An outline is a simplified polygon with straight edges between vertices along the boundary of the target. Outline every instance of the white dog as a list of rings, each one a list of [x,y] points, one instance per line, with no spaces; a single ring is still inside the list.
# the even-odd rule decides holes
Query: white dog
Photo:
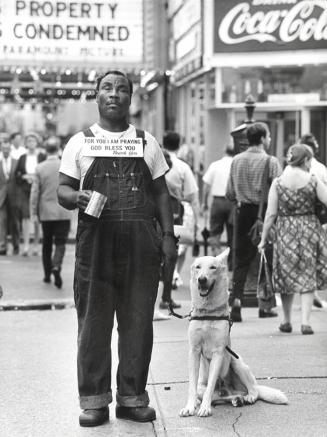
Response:
[[[206,256],[197,258],[192,265],[190,284],[191,288],[192,310],[188,333],[189,337],[189,390],[187,404],[180,412],[180,416],[190,416],[195,414],[198,399],[202,400],[197,415],[203,417],[211,415],[211,406],[221,402],[230,402],[235,406],[255,403],[258,398],[268,402],[278,404],[288,404],[287,398],[280,390],[258,385],[256,379],[242,359],[230,349],[230,333],[228,295],[228,283],[227,260],[229,248],[216,257]]]

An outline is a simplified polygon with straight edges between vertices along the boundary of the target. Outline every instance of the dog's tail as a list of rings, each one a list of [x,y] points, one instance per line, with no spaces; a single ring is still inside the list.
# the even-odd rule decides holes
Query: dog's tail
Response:
[[[259,393],[258,399],[260,399],[266,402],[276,404],[289,404],[288,400],[286,396],[283,392],[278,389],[273,388],[266,386],[258,385],[257,389]]]

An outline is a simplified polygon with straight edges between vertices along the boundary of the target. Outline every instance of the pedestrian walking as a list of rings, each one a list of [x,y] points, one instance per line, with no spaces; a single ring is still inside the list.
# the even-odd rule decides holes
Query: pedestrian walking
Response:
[[[3,134],[0,139],[0,150],[2,153],[0,161],[0,255],[6,255],[8,250],[8,232],[11,236],[11,240],[13,248],[13,254],[16,255],[19,253],[19,242],[20,234],[18,213],[17,204],[17,189],[15,177],[15,170],[18,162],[10,156],[10,151],[11,149],[9,135]]]
[[[111,334],[116,313],[119,337],[118,349],[119,361],[117,372],[116,417],[141,422],[153,421],[156,417],[155,410],[150,406],[146,385],[153,344],[153,331],[152,322],[159,281],[159,264],[164,263],[163,275],[171,282],[176,256],[176,242],[173,231],[173,218],[169,200],[169,195],[164,176],[168,168],[160,147],[154,137],[128,123],[128,114],[133,91],[132,83],[122,71],[111,70],[98,77],[96,87],[99,121],[84,131],[73,136],[66,145],[62,156],[58,194],[61,205],[68,209],[79,208],[74,285],[74,293],[78,319],[78,384],[82,413],[79,420],[81,426],[97,426],[109,419],[108,404],[112,401],[111,380]],[[99,219],[88,214],[86,208],[95,190],[108,198]],[[91,145],[104,144],[100,157],[93,151],[100,149]],[[137,155],[127,156],[131,144]],[[157,233],[157,220],[160,224],[161,234]]]
[[[233,228],[233,204],[230,200],[226,198],[226,190],[233,158],[234,154],[234,147],[227,145],[224,156],[220,159],[211,163],[208,168],[203,177],[204,186],[203,203],[203,210],[207,212],[209,205],[209,196],[211,200],[210,211],[210,235],[209,242],[213,256],[218,255],[221,251],[221,238],[224,228],[226,231],[228,247],[232,248]],[[228,256],[228,267],[231,272],[232,269],[232,249]]]
[[[313,154],[308,146],[301,144],[292,145],[287,154],[287,165],[280,177],[273,181],[269,193],[267,212],[264,223],[261,241],[258,247],[260,251],[264,250],[270,229],[275,223],[275,232],[273,270],[274,287],[276,292],[280,293],[283,307],[284,319],[279,328],[281,332],[292,332],[291,314],[293,301],[295,293],[299,293],[301,297],[302,320],[301,329],[302,334],[314,334],[313,330],[310,324],[310,316],[315,290],[327,288],[327,237],[315,213],[315,204],[317,198],[327,206],[327,188],[317,176],[309,173]]]
[[[268,177],[270,184],[273,179],[281,174],[281,168],[277,158],[273,156],[269,156],[266,152],[269,148],[271,140],[269,128],[265,123],[256,122],[247,127],[247,137],[249,144],[248,149],[234,157],[232,163],[226,193],[226,197],[237,205],[234,221],[234,237],[233,248],[234,254],[232,287],[229,300],[231,307],[231,316],[234,322],[242,322],[241,308],[245,284],[250,266],[257,254],[257,248],[252,242],[249,233],[257,218],[261,194],[265,187],[262,184],[265,167],[269,158],[268,169]],[[274,305],[273,300],[270,307],[265,303],[258,299],[259,309],[259,317],[274,317],[278,314],[271,309]]]
[[[38,134],[30,131],[25,137],[25,145],[27,152],[19,157],[15,173],[18,190],[19,213],[22,220],[23,245],[24,244],[22,255],[27,257],[29,254],[31,225],[30,216],[30,196],[32,184],[34,178],[36,165],[46,159],[45,154],[37,152],[37,148],[41,140]],[[33,244],[33,254],[38,255],[39,233],[39,224],[34,222],[33,231],[34,229]]]
[[[60,289],[62,286],[62,281],[61,272],[65,249],[70,227],[71,212],[59,205],[58,201],[57,192],[59,181],[59,172],[60,162],[58,154],[60,146],[60,142],[59,138],[55,136],[50,136],[45,143],[45,149],[47,153],[47,159],[36,166],[35,171],[35,175],[32,185],[30,200],[31,219],[33,223],[40,220],[42,227],[43,234],[42,243],[42,259],[44,274],[43,282],[47,283],[51,283],[51,274],[53,274],[55,286]]]
[[[163,147],[166,153],[168,153],[171,163],[171,167],[165,176],[167,185],[170,195],[174,216],[174,225],[190,225],[189,232],[195,239],[198,227],[199,205],[199,192],[195,177],[189,165],[183,160],[177,157],[180,144],[180,135],[176,132],[168,131],[164,134],[163,141]],[[171,298],[171,292],[172,288],[176,289],[180,285],[182,285],[181,272],[185,261],[187,245],[179,243],[178,256],[174,273],[173,284],[164,284],[163,295],[158,308],[167,309],[171,305],[173,309],[181,306]],[[187,210],[187,220],[185,210],[187,207],[183,206],[187,203],[192,207]],[[193,211],[193,220],[189,218]]]
[[[313,155],[311,162],[310,173],[318,176],[321,181],[327,186],[327,170],[326,166],[317,160],[315,156],[319,150],[319,145],[315,137],[312,133],[304,134],[299,140],[299,143],[308,145],[312,149]],[[316,205],[315,211],[322,225],[327,225],[327,208],[322,204],[319,201]],[[313,305],[318,308],[322,308],[327,303],[323,301],[316,290],[314,294]]]

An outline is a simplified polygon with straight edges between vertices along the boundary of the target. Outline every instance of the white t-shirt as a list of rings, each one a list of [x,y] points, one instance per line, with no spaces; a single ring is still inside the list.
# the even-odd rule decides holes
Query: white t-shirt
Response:
[[[23,146],[18,146],[20,147],[16,148],[12,145],[11,146],[11,157],[14,159],[18,160],[20,156],[27,153],[27,149]]]
[[[229,156],[225,156],[219,160],[213,162],[209,165],[208,169],[203,177],[203,181],[210,186],[210,192],[211,196],[224,197],[226,192],[227,184],[229,177],[231,165],[233,158]]]
[[[168,189],[170,194],[179,200],[188,200],[189,196],[198,192],[198,187],[195,178],[191,169],[189,165],[185,162],[178,158],[175,153],[169,151],[172,163],[172,167],[169,172],[165,176]]]
[[[26,162],[25,167],[27,175],[28,174],[35,174],[35,169],[38,163],[37,160],[37,155],[35,154],[31,154],[27,153],[26,158]]]
[[[69,140],[62,153],[61,163],[59,171],[64,174],[73,178],[80,180],[80,186],[81,188],[85,176],[95,157],[86,156],[83,152],[84,141],[85,137],[82,131],[80,131]],[[144,159],[150,171],[153,180],[163,176],[169,168],[167,164],[161,149],[157,141],[152,135],[145,131],[145,135],[146,145],[144,149]],[[96,123],[89,127],[96,138],[116,139],[123,138],[136,138],[136,131],[134,126],[130,124],[126,131],[122,132],[111,132],[103,129]]]

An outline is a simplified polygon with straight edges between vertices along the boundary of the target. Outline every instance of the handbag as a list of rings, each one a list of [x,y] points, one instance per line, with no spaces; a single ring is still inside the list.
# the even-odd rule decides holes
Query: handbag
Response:
[[[270,158],[268,155],[264,169],[262,178],[262,182],[261,186],[263,187],[261,193],[260,201],[259,205],[257,218],[255,222],[251,228],[248,234],[252,244],[257,247],[261,240],[262,231],[263,227],[263,210],[264,204],[266,200],[269,189],[268,183],[269,173],[269,168]]]
[[[266,301],[270,301],[274,296],[274,289],[272,281],[272,275],[269,267],[267,261],[264,251],[262,251],[260,259],[258,276],[257,287],[257,296],[259,300]]]

